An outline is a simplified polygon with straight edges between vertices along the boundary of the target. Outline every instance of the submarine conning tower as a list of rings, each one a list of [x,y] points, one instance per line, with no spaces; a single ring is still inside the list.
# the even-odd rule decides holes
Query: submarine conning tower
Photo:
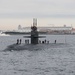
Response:
[[[44,38],[46,36],[39,36],[39,32],[37,30],[37,19],[35,18],[33,18],[33,25],[31,27],[31,35],[29,36],[23,36],[26,38],[30,38],[31,40],[31,44],[38,44],[39,38]]]
[[[34,18],[33,21],[33,26],[31,26],[31,44],[38,44],[38,37],[37,24],[37,19]]]

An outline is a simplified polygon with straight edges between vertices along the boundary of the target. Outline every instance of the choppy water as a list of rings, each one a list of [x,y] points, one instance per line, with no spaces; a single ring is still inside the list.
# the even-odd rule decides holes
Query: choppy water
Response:
[[[3,51],[7,46],[11,44],[16,43],[16,39],[19,38],[23,39],[22,40],[22,43],[24,43],[24,39],[25,40],[21,34],[21,36],[17,35],[18,36],[0,36],[0,75],[75,75],[75,35],[47,35],[46,39],[50,41],[50,43],[54,43],[54,40],[57,40],[57,44],[49,44],[50,46],[50,48],[47,48],[47,46],[44,47],[46,47],[44,50],[44,48],[40,50],[41,49],[37,50],[34,50],[30,51],[30,50],[14,51]],[[64,43],[62,44],[59,43]],[[43,38],[42,40],[44,40]]]

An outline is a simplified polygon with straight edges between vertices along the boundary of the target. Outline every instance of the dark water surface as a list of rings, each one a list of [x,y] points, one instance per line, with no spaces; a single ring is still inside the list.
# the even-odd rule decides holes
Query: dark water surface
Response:
[[[14,35],[12,36],[0,36],[0,75],[75,75],[75,35],[45,35],[47,36],[46,39],[48,40],[49,40],[51,44],[47,45],[47,44],[43,46],[40,46],[43,48],[39,49],[41,48],[36,48],[39,50],[35,50],[37,49],[32,47],[32,49],[35,49],[33,50],[28,50],[12,51],[14,50],[10,51],[3,51],[7,46],[12,44],[16,43],[16,41],[19,37],[19,39],[21,38],[22,39],[22,43],[24,43],[25,37],[24,39],[22,35],[20,36],[21,35],[14,36]],[[56,41],[57,39],[57,44],[53,44],[55,39]],[[46,38],[42,38],[44,39],[40,39],[43,40]],[[35,47],[37,47],[36,45]]]

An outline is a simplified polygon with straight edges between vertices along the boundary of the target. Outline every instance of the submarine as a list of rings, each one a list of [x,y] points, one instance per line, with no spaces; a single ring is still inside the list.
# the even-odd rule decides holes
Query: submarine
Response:
[[[17,43],[7,46],[7,48],[3,50],[6,51],[18,51],[27,50],[31,51],[36,50],[34,51],[41,50],[45,50],[47,47],[47,49],[54,48],[59,48],[60,45],[60,47],[67,46],[65,47],[69,46],[65,43],[66,44],[62,43],[56,43],[56,39],[54,43],[48,43],[50,42],[45,39],[44,41],[39,40],[39,38],[46,38],[46,36],[40,36],[38,31],[37,28],[37,19],[34,18],[33,21],[33,26],[32,24],[31,29],[30,36],[23,36],[23,38],[30,38],[30,42],[29,44],[29,40],[25,40],[25,43],[21,43],[21,40],[17,39]]]

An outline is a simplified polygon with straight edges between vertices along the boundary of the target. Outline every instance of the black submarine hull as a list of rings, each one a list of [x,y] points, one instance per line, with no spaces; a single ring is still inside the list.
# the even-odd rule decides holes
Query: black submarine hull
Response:
[[[32,44],[14,44],[7,46],[7,48],[3,50],[6,51],[18,51],[27,50],[32,51],[36,50],[34,51],[41,50],[45,50],[48,49],[46,50],[53,48],[59,48],[59,45],[61,49],[62,48],[65,46],[65,47],[70,46],[68,44],[64,43],[55,43],[57,44],[53,43],[46,44],[48,43],[44,44],[34,44],[36,45]]]

